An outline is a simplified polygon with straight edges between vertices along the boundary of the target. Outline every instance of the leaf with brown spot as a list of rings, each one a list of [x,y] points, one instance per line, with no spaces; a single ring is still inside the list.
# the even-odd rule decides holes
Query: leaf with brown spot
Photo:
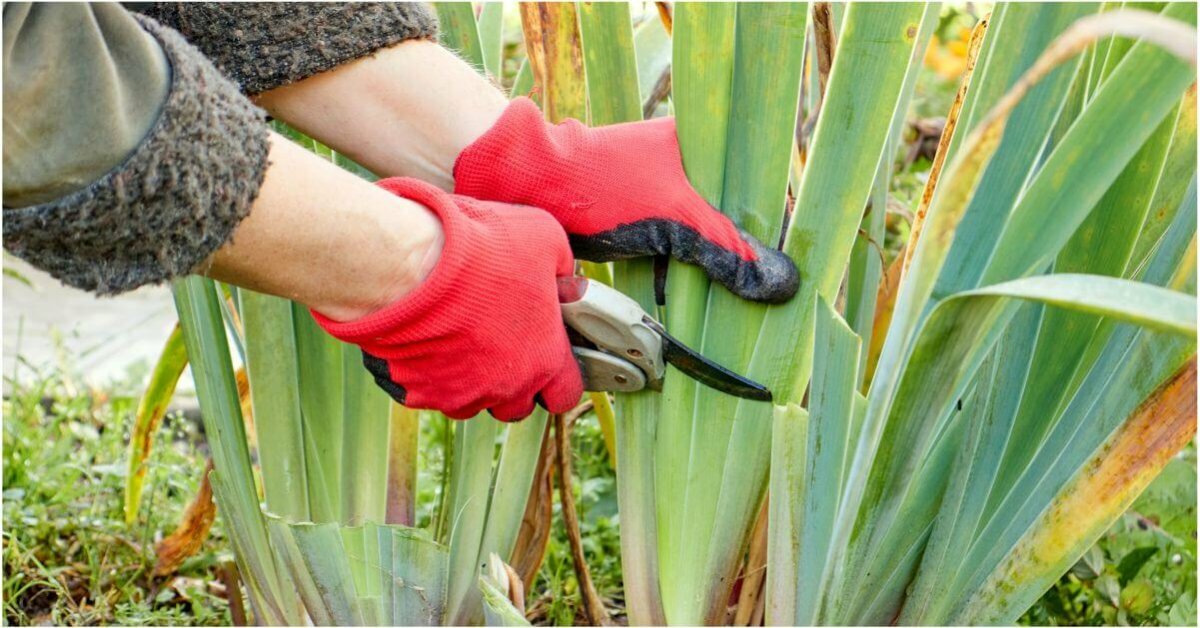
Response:
[[[587,120],[586,82],[582,79],[584,74],[581,37],[578,25],[577,11],[575,3],[534,2],[522,2],[519,6],[529,62],[537,85],[543,94],[543,105],[546,118],[556,123],[568,118]]]
[[[1079,471],[1057,496],[1017,545],[963,605],[951,624],[992,624],[1007,623],[1077,560],[1132,502],[1163,468],[1196,435],[1196,360],[1194,356],[1132,412],[1122,425]]]

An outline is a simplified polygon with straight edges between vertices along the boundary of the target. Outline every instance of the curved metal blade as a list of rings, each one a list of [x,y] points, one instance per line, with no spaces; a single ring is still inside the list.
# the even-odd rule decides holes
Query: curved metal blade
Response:
[[[770,390],[761,384],[733,372],[715,363],[671,336],[658,322],[647,316],[642,320],[663,338],[663,359],[693,379],[721,392],[746,399],[769,402],[773,399]]]

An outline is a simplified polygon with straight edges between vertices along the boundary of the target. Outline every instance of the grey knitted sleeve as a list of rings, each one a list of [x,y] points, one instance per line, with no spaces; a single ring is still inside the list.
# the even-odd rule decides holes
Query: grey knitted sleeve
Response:
[[[122,163],[83,188],[40,204],[4,208],[4,248],[72,286],[102,294],[113,294],[190,273],[230,238],[238,224],[249,212],[266,170],[269,140],[263,112],[252,105],[212,64],[175,32],[143,16],[135,16],[142,28],[157,40],[170,66],[170,80],[166,97],[148,134]],[[48,60],[57,63],[71,63],[71,58]]]
[[[204,53],[248,94],[253,95],[295,82],[409,39],[433,39],[438,31],[435,12],[424,3],[368,2],[357,3],[291,2],[178,2],[129,4],[130,8],[144,13],[177,30]]]

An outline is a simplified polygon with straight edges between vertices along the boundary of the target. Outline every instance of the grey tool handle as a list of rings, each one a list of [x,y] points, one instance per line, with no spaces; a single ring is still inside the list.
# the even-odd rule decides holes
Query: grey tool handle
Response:
[[[561,305],[564,320],[566,324],[593,343],[603,352],[637,367],[644,374],[646,387],[660,391],[665,371],[662,340],[658,333],[645,322],[646,314],[636,301],[616,290],[598,282],[589,280],[586,289],[581,298]]]
[[[644,389],[647,383],[645,376],[638,367],[629,362],[599,351],[582,347],[572,347],[573,354],[580,368],[585,390],[590,391],[621,392],[632,392]]]

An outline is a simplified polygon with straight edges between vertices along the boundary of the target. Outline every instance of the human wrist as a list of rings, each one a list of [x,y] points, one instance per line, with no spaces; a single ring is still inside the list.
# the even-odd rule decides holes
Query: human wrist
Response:
[[[250,214],[242,221],[233,237],[197,270],[220,281],[299,302],[336,320],[353,320],[396,301],[419,286],[437,264],[445,238],[441,220],[423,204],[388,192],[343,170],[279,136],[271,134],[270,166]]]
[[[394,267],[394,274],[385,271],[382,276],[381,299],[363,314],[368,314],[406,297],[426,281],[440,260],[445,246],[446,238],[445,228],[441,220],[428,208],[410,200],[409,216],[404,216],[396,228],[395,235],[402,240],[398,242],[399,250],[407,251],[402,262]]]
[[[381,249],[393,252],[365,271],[352,261],[346,272],[357,277],[358,286],[341,293],[333,293],[327,303],[313,304],[313,308],[334,321],[350,321],[363,318],[405,298],[425,282],[441,258],[445,243],[445,230],[440,219],[424,205],[405,199],[396,199],[397,207],[376,217],[382,238]]]

